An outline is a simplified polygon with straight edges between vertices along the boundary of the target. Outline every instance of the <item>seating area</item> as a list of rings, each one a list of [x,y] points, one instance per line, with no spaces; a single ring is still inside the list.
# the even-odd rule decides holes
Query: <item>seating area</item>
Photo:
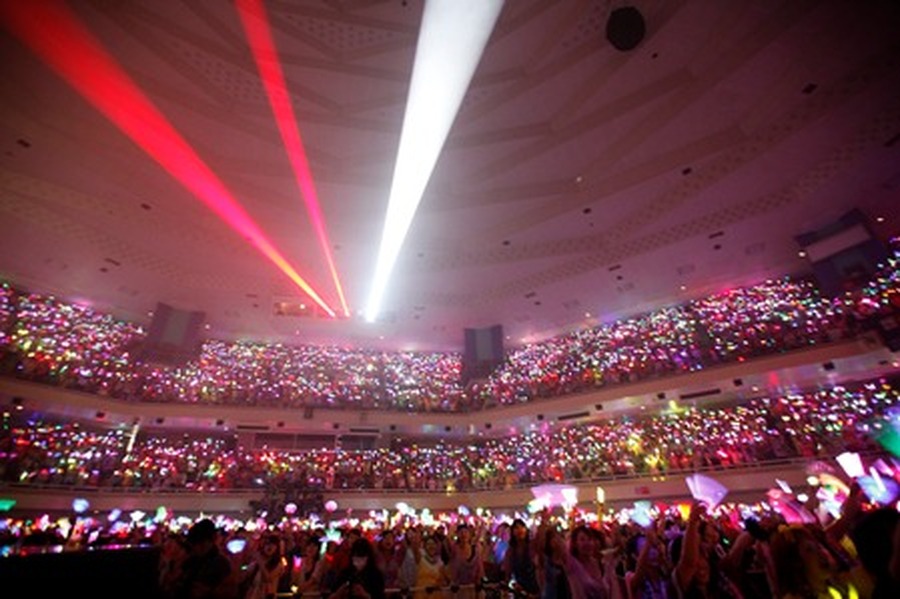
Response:
[[[131,401],[286,408],[383,409],[413,412],[464,412],[576,393],[622,383],[674,375],[850,338],[865,330],[873,317],[898,305],[898,255],[897,251],[864,289],[835,298],[824,298],[812,282],[787,278],[729,290],[678,305],[587,328],[509,350],[507,357],[487,379],[462,387],[460,353],[390,352],[351,348],[205,340],[198,358],[180,367],[163,367],[140,361],[135,351],[147,333],[141,326],[62,299],[21,291],[6,283],[0,287],[0,371],[11,376]]]
[[[868,452],[879,451],[878,437],[900,402],[900,386],[897,381],[875,380],[850,388],[836,387],[812,392],[759,397],[746,402],[719,406],[670,405],[658,413],[643,413],[552,430],[548,427],[502,438],[422,444],[413,443],[367,450],[349,450],[333,447],[304,451],[241,447],[233,435],[206,436],[201,433],[177,436],[142,430],[133,438],[131,429],[91,430],[74,423],[48,421],[19,411],[7,412],[0,438],[0,480],[19,485],[60,485],[142,490],[225,491],[235,489],[401,489],[433,491],[487,489],[505,489],[548,482],[598,480],[620,477],[656,476],[699,469],[725,469],[793,458],[824,459],[845,451]]]

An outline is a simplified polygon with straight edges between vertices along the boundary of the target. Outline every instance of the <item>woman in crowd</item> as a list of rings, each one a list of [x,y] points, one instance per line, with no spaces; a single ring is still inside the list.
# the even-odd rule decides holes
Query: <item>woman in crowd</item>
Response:
[[[328,599],[385,599],[385,585],[384,576],[377,566],[375,553],[371,543],[366,539],[361,537],[354,540],[349,552],[350,562],[337,576]]]
[[[493,582],[499,582],[503,577],[502,569],[506,552],[508,548],[510,533],[510,525],[507,521],[502,521],[493,529],[493,533],[488,540],[490,541],[490,550],[485,565],[487,578]]]
[[[536,542],[540,548],[540,552],[538,556],[538,578],[541,590],[541,599],[569,599],[573,598],[568,576],[570,556],[568,552],[564,535],[554,526],[542,523],[536,536]]]
[[[400,588],[400,574],[406,552],[405,544],[397,541],[396,533],[391,529],[385,529],[378,540],[375,550],[376,560],[377,565],[384,575],[386,588],[391,589]]]
[[[328,591],[334,587],[336,580],[342,569],[338,565],[338,554],[339,546],[336,540],[327,540],[326,545],[325,553],[322,557],[320,585],[320,589],[324,591]]]
[[[248,590],[245,599],[274,599],[278,591],[279,581],[288,569],[288,563],[285,557],[280,537],[276,534],[267,534],[261,539],[254,573]]]
[[[408,589],[414,586],[417,578],[418,562],[421,556],[422,538],[421,530],[417,527],[411,527],[406,530],[404,537],[405,545],[404,557],[398,575],[398,585],[400,589]]]
[[[744,518],[743,529],[736,535],[726,556],[720,564],[723,572],[737,585],[744,599],[769,599],[775,595],[773,590],[775,577],[769,540],[778,524],[774,517],[769,516],[760,520],[753,518]]]
[[[776,575],[776,590],[778,599],[802,599],[808,597],[829,597],[829,588],[839,591],[841,597],[848,596],[842,592],[846,589],[843,581],[837,581],[836,565],[811,532],[802,525],[782,525],[773,536],[771,543]]]
[[[535,597],[541,594],[536,574],[536,554],[531,541],[530,532],[525,522],[521,518],[516,518],[511,525],[509,544],[504,556],[502,570],[504,577],[509,583],[514,592],[530,597]]]
[[[609,594],[609,585],[605,578],[598,558],[597,543],[594,531],[586,526],[580,524],[572,531],[570,539],[570,553],[573,559],[568,562],[569,569],[568,576],[574,599],[606,599]]]
[[[450,562],[448,567],[451,584],[464,587],[456,593],[456,599],[474,599],[481,595],[477,590],[477,586],[481,584],[484,577],[484,562],[481,547],[474,542],[472,529],[466,523],[462,523],[457,526],[456,533],[456,543],[452,545]]]
[[[414,585],[416,588],[415,599],[441,599],[442,593],[429,592],[428,589],[444,587],[449,583],[449,572],[441,557],[441,547],[438,539],[432,535],[424,536],[420,549],[416,549],[416,577]]]
[[[739,589],[723,570],[719,563],[725,556],[724,548],[719,544],[720,534],[713,522],[706,519],[706,507],[700,502],[694,501],[684,534],[674,539],[671,546],[671,560],[675,564],[672,577],[673,586],[676,596],[681,599],[704,598],[711,597],[727,599],[731,598],[738,599],[742,597]]]
[[[317,592],[321,590],[322,577],[324,569],[325,561],[320,559],[321,543],[318,538],[311,537],[306,540],[301,553],[299,567],[294,569],[291,579],[291,586],[295,588],[297,594]]]
[[[636,545],[638,553],[634,570],[625,574],[624,583],[628,599],[666,599],[671,596],[670,588],[670,568],[668,563],[666,546],[658,536],[655,528],[651,526],[646,529],[642,535],[636,537]]]

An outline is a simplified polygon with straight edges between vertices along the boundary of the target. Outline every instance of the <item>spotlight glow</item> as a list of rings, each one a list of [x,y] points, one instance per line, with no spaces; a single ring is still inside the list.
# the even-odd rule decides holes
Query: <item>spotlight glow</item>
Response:
[[[4,25],[82,96],[155,160],[181,184],[271,261],[331,316],[335,314],[304,279],[294,269],[273,245],[218,178],[100,44],[63,2],[19,2],[15,0],[5,0],[0,3],[0,12]]]
[[[281,136],[309,215],[326,258],[332,279],[335,285],[344,316],[349,317],[350,313],[334,261],[324,219],[293,109],[266,12],[261,0],[237,0],[237,9],[242,23]]]
[[[424,9],[388,205],[373,281],[365,313],[366,320],[373,322],[379,313],[390,275],[448,133],[503,5],[503,0],[428,0]]]

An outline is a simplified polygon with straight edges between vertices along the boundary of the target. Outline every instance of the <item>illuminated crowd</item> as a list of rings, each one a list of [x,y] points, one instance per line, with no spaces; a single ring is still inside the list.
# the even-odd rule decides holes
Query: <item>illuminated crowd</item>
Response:
[[[894,507],[900,476],[896,462],[880,465],[883,492],[833,465],[819,463],[802,487],[792,488],[773,479],[771,489],[754,503],[729,502],[727,489],[713,477],[685,478],[685,495],[667,502],[638,501],[615,508],[587,501],[563,503],[535,500],[525,507],[495,511],[464,506],[440,514],[398,503],[394,509],[345,514],[334,501],[319,513],[281,516],[228,514],[192,516],[176,514],[162,504],[155,512],[92,510],[88,499],[76,498],[68,515],[0,518],[0,554],[7,556],[48,552],[75,552],[88,548],[124,549],[134,546],[158,545],[159,597],[182,597],[196,582],[197,562],[207,569],[202,581],[216,590],[215,596],[255,599],[258,587],[267,588],[269,596],[321,599],[349,596],[461,599],[540,597],[614,599],[667,597],[756,598],[893,598],[900,584],[900,515]],[[863,468],[875,463],[860,459]]]
[[[395,596],[414,599],[485,599],[489,597],[559,599],[631,599],[641,597],[894,597],[900,592],[900,435],[900,388],[893,378],[762,396],[755,392],[722,401],[663,402],[589,423],[557,427],[539,421],[525,429],[456,441],[401,441],[373,449],[343,449],[336,434],[333,446],[303,450],[241,445],[236,435],[164,432],[154,427],[72,423],[17,407],[4,412],[0,426],[0,483],[8,489],[125,490],[151,493],[253,490],[264,500],[254,515],[178,516],[162,506],[155,514],[90,512],[84,498],[73,501],[74,516],[0,517],[0,553],[7,555],[54,548],[74,551],[90,546],[160,545],[159,584],[163,597],[190,596],[198,556],[219,562],[221,595],[246,598],[300,595],[325,599]],[[78,305],[0,285],[0,369],[4,374],[128,400],[243,405],[457,411],[518,402],[715,366],[856,336],[872,317],[899,307],[897,255],[865,288],[828,300],[808,281],[785,279],[728,291],[628,319],[589,328],[514,350],[487,380],[465,390],[460,383],[461,356],[206,340],[198,359],[178,369],[154,366],[137,359],[143,328]],[[696,486],[669,505],[644,500],[618,509],[534,504],[500,512],[463,507],[440,515],[398,504],[397,509],[343,516],[333,501],[321,501],[332,489],[405,489],[445,494],[636,477],[694,477],[752,465],[807,464],[808,485],[794,491],[773,480],[773,488],[753,505],[723,502]],[[856,454],[867,467],[853,476],[839,458]]]
[[[786,279],[729,291],[680,306],[661,309],[641,316],[575,332],[514,351],[478,391],[486,402],[511,403],[541,397],[567,394],[609,384],[638,381],[676,373],[700,370],[723,362],[744,360],[749,357],[786,351],[839,339],[852,334],[841,311],[819,295],[812,283]]]
[[[460,378],[461,356],[450,353],[387,352],[339,347],[230,342],[211,339],[203,342],[198,358],[180,367],[168,367],[149,363],[138,358],[146,333],[140,326],[118,320],[85,306],[64,302],[52,297],[16,291],[11,285],[3,284],[0,297],[0,372],[23,378],[129,400],[263,406],[284,408],[319,407],[346,408],[389,408],[403,410],[451,409],[463,394]]]
[[[271,594],[336,599],[349,574],[373,597],[464,599],[544,597],[549,589],[563,589],[571,599],[591,588],[596,599],[669,596],[740,597],[890,597],[900,581],[885,564],[900,558],[900,512],[893,506],[900,496],[900,389],[895,381],[879,379],[851,387],[761,397],[724,405],[677,406],[558,429],[530,430],[511,437],[426,447],[408,443],[377,450],[344,450],[337,447],[305,452],[241,447],[235,437],[161,436],[134,426],[92,430],[66,422],[51,423],[21,408],[4,414],[0,439],[0,481],[13,487],[70,489],[73,509],[64,515],[0,516],[0,557],[38,552],[159,545],[159,583],[162,596],[180,597],[192,577],[191,555],[219,561],[223,596],[254,598],[254,587],[269,581]],[[302,504],[297,489],[319,491],[319,497],[341,497],[330,490],[349,488],[381,489],[388,486],[428,489],[444,494],[457,490],[529,487],[534,498],[529,504],[495,511],[463,506],[440,513],[398,502],[395,510],[343,510],[334,499]],[[612,478],[650,475],[685,481],[685,495],[665,502],[642,500],[606,506],[557,490],[562,485],[590,480],[599,487]],[[175,513],[165,505],[170,491],[208,492],[251,489],[282,498],[278,506],[259,503],[250,512],[201,516]],[[770,490],[753,503],[731,503],[717,473],[751,464],[786,464],[805,467],[806,483],[792,488],[774,474]],[[91,488],[153,492],[161,504],[155,512],[90,509]]]
[[[80,305],[39,294],[21,292],[6,283],[0,289],[0,373],[129,400],[260,406],[284,408],[318,407],[418,411],[464,411],[578,392],[614,384],[699,370],[725,363],[827,343],[858,334],[875,314],[898,308],[899,259],[896,252],[865,288],[833,299],[823,298],[812,282],[787,278],[726,291],[680,305],[584,329],[511,350],[488,378],[464,387],[461,379],[462,355],[454,353],[393,352],[337,347],[234,342],[211,339],[203,342],[198,358],[176,368],[147,363],[137,356],[146,332],[139,326]]]
[[[236,488],[327,489],[417,489],[438,491],[500,488],[554,481],[600,480],[611,477],[656,475],[700,469],[721,469],[779,460],[833,456],[847,450],[866,452],[878,450],[877,438],[889,410],[899,404],[900,389],[883,379],[854,388],[839,387],[806,393],[759,397],[733,405],[711,406],[669,405],[656,414],[644,412],[551,430],[549,424],[501,437],[454,442],[446,440],[430,446],[410,442],[375,449],[351,450],[333,446],[304,451],[239,446],[234,436],[167,435],[131,427],[89,431],[75,423],[52,423],[16,409],[6,413],[0,444],[0,480],[27,485],[67,485],[143,489],[227,490]]]

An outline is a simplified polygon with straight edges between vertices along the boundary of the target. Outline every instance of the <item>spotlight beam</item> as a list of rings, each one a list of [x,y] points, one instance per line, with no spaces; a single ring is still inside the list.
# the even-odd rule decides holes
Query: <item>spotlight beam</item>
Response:
[[[315,291],[285,259],[218,178],[76,17],[63,2],[3,0],[0,4],[0,12],[5,26],[83,97],[156,161],[181,184],[280,269],[302,290],[331,316],[336,315]]]
[[[321,246],[345,316],[349,317],[350,313],[335,264],[324,218],[295,116],[265,9],[261,0],[237,0],[237,9],[263,84],[301,193]]]
[[[380,311],[389,278],[439,155],[502,7],[504,0],[428,0],[424,9],[388,205],[373,281],[365,312],[366,321],[373,322]]]

